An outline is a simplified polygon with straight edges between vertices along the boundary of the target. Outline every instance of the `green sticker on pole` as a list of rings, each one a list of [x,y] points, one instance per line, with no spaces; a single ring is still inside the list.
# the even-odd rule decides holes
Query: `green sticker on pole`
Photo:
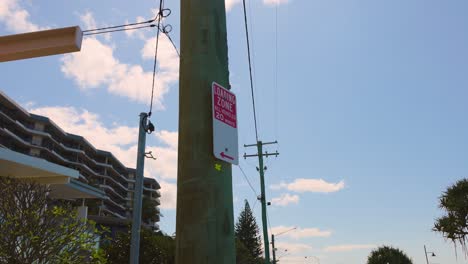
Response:
[[[237,106],[235,94],[213,81],[212,86],[212,108],[213,130],[213,152],[215,157],[226,162],[237,165],[239,164],[238,151],[238,137]]]

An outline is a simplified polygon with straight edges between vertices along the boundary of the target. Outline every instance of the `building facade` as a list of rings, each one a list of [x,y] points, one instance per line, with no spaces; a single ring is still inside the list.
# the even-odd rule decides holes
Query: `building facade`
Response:
[[[78,171],[79,175],[77,181],[103,191],[105,195],[97,199],[85,200],[89,210],[88,214],[91,219],[119,221],[124,222],[132,219],[133,193],[135,182],[135,169],[126,167],[110,152],[97,149],[83,137],[65,132],[49,118],[29,113],[6,95],[0,91],[0,148],[5,148],[15,152],[34,157]],[[160,197],[160,185],[154,178],[144,178],[144,194],[155,208],[158,215],[153,218],[154,222],[147,224],[158,230]]]

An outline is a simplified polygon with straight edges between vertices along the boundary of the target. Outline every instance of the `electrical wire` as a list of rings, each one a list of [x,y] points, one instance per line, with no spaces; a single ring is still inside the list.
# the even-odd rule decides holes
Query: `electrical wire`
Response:
[[[148,118],[150,118],[152,113],[154,97],[155,84],[157,69],[157,64],[159,41],[159,37],[161,32],[166,35],[166,36],[171,43],[175,50],[178,56],[180,57],[180,54],[174,42],[169,34],[172,30],[172,26],[169,24],[163,24],[161,19],[168,17],[172,13],[171,9],[164,8],[164,0],[159,0],[159,9],[157,14],[154,19],[149,20],[140,22],[130,23],[125,24],[121,25],[98,28],[94,29],[84,30],[83,35],[85,36],[101,34],[123,31],[140,29],[153,27],[157,28],[155,43],[155,51],[153,69],[152,81],[151,94],[150,105],[148,114]],[[137,25],[149,24],[155,21],[158,23],[144,26],[139,26]]]
[[[255,35],[253,34],[255,29],[253,21],[254,8],[253,10],[252,6],[252,2],[254,1],[248,0],[248,8],[247,6],[249,27],[250,32],[249,36],[250,40],[249,42],[251,47],[252,47],[251,51],[252,69],[253,83],[255,88],[255,97],[258,98],[262,91],[261,86],[257,86],[256,57],[255,46],[256,48],[255,41]],[[262,107],[262,102],[263,101],[260,100],[256,101],[256,107],[258,115],[257,116],[257,126],[261,128],[261,119],[260,119]],[[261,137],[261,135],[258,136]]]
[[[270,233],[272,233],[272,232],[271,229],[272,230],[269,216],[268,212],[266,212],[268,225],[270,230]]]
[[[124,28],[111,30],[101,31],[90,33],[84,33],[83,36],[85,36],[101,34],[109,33],[122,31],[126,31],[140,29],[153,27],[157,26],[155,24],[151,24],[151,25],[135,27],[131,28]]]
[[[273,235],[272,230],[271,224],[269,216],[268,211],[266,211],[267,221],[269,229],[269,234],[271,235],[272,233]]]
[[[247,17],[246,6],[245,0],[243,0],[244,18],[246,34],[247,45],[248,57],[249,66],[250,82],[251,90],[252,102],[254,119],[255,131],[256,139],[257,143],[259,141],[258,134],[257,121],[255,103],[254,91],[252,73],[252,65],[250,51],[250,47],[248,29]]]
[[[255,209],[255,207],[257,203],[258,199],[258,196],[256,200],[255,198],[254,206],[253,204],[252,211],[256,210]]]
[[[275,99],[274,97],[275,105],[275,136],[279,141],[278,134],[278,118],[279,120],[278,113],[279,112],[278,105],[278,5],[276,5],[275,10],[275,86],[275,95],[274,93]]]
[[[157,23],[157,31],[155,43],[155,52],[153,70],[152,84],[151,93],[150,106],[149,110],[148,115],[151,116],[152,112],[154,98],[155,82],[156,77],[158,49],[159,43],[159,38],[160,32],[164,33],[166,35],[176,49],[175,45],[172,41],[168,34],[172,29],[172,25],[163,25],[163,28],[161,28],[161,21],[162,19],[167,17],[171,14],[171,10],[167,8],[164,8],[164,1],[160,0],[159,10],[157,16],[156,15]],[[179,53],[176,48],[178,55]]]
[[[258,194],[249,180],[247,176],[241,166],[240,165],[238,166],[242,173],[245,179],[252,190],[254,193],[256,198],[257,196],[258,198]]]
[[[155,52],[153,69],[152,84],[150,106],[148,114],[150,117],[152,113],[153,102],[154,98],[155,78],[156,76],[157,58],[158,52],[159,38],[159,34],[161,30],[160,28],[162,11],[163,7],[163,0],[160,0],[159,10],[157,16],[158,20],[157,25],[157,32],[155,42]]]
[[[161,20],[164,16],[163,9],[164,11],[163,4],[164,4],[163,0],[159,0],[159,9],[157,17],[156,15],[158,22],[158,29],[156,35],[156,44],[154,50],[154,54],[153,75],[153,82],[151,86],[151,93],[150,108],[147,116],[151,116],[151,114],[153,110],[154,88],[154,84],[156,79],[156,68],[158,60],[158,54],[159,38],[159,34],[161,30],[160,25],[161,27]],[[169,13],[167,16],[171,13],[169,11]]]
[[[180,57],[180,53],[177,48],[177,47],[172,39],[169,34],[172,30],[172,26],[169,31],[165,29],[171,25],[163,25],[162,30],[162,31],[166,36],[171,43],[175,50],[178,56]]]
[[[139,22],[130,23],[114,26],[105,27],[93,29],[88,29],[81,32],[85,33],[93,31],[102,31],[112,29],[120,28],[125,27],[138,25],[145,24],[149,24],[157,20],[158,18],[160,21],[161,17],[168,17],[171,13],[172,12],[171,9],[161,9],[160,7],[160,11],[153,19],[145,21]]]
[[[84,33],[95,31],[100,31],[112,29],[121,28],[125,27],[138,25],[145,24],[149,24],[155,21],[157,19],[155,18],[147,21],[132,23],[120,25],[114,26],[105,27],[93,29],[90,29],[82,31]]]
[[[101,31],[90,33],[84,33],[83,36],[87,36],[94,35],[109,33],[122,31],[137,30],[135,29],[153,28],[158,26],[155,24],[151,24],[151,25],[135,27],[131,28],[116,29],[114,30]],[[168,39],[171,43],[178,57],[180,57],[180,53],[176,45],[172,39],[169,34],[172,30],[172,26],[170,25],[162,25],[162,27],[159,27],[161,32],[165,34]]]

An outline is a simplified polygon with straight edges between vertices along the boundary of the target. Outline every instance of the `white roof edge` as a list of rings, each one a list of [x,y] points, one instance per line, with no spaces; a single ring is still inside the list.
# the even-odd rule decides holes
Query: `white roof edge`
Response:
[[[47,161],[43,159],[30,156],[17,152],[4,148],[0,148],[0,160],[5,160],[36,168],[37,169],[60,175],[67,176],[74,179],[79,179],[79,171],[72,169],[56,164]]]

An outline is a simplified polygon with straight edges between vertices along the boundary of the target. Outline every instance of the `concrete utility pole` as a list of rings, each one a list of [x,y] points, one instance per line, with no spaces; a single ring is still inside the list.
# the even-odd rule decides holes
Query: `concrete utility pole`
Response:
[[[263,153],[263,145],[276,144],[277,141],[274,142],[262,143],[262,141],[257,141],[257,144],[245,145],[243,147],[248,147],[257,146],[257,154],[250,155],[244,154],[244,158],[251,157],[258,157],[259,165],[257,169],[260,173],[261,195],[260,199],[262,207],[262,215],[263,235],[265,250],[264,248],[265,260],[265,264],[270,264],[269,240],[268,237],[268,225],[267,221],[266,202],[265,187],[264,176],[264,171],[267,168],[263,166],[263,157],[273,156],[278,156],[279,154],[278,152],[272,153]]]
[[[130,260],[129,264],[138,264],[139,262],[140,234],[141,226],[141,216],[144,175],[144,162],[145,156],[146,134],[148,130],[150,133],[154,131],[154,126],[148,120],[148,113],[140,113],[139,130],[138,144],[137,155],[137,165],[136,170],[134,191],[133,198],[133,215],[132,226],[131,239]]]
[[[225,87],[229,87],[228,57],[225,7],[224,0],[193,0],[189,1],[181,0],[181,47],[179,93],[179,126],[177,200],[176,223],[176,264],[201,264],[210,263],[235,264],[235,254],[232,179],[232,170],[230,164],[215,158],[213,154],[213,144],[211,86],[214,81]]]

